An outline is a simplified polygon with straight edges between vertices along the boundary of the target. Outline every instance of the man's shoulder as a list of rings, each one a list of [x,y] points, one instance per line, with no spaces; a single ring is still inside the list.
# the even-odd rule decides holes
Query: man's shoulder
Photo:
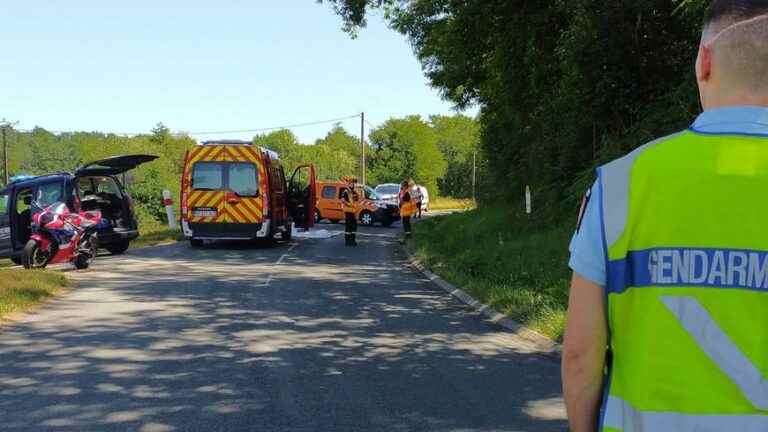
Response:
[[[688,130],[683,130],[651,141],[640,146],[624,156],[607,163],[599,167],[599,170],[604,171],[618,169],[623,170],[627,169],[644,153],[649,150],[665,143],[671,142],[689,132]]]

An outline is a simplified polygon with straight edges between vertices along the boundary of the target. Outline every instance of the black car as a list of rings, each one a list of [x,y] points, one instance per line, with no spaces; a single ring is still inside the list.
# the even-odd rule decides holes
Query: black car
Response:
[[[20,178],[0,190],[0,258],[10,258],[15,262],[20,262],[20,256],[31,235],[31,203],[35,202],[42,206],[62,201],[73,211],[83,211],[100,210],[104,219],[109,220],[109,226],[98,231],[98,245],[114,254],[121,254],[127,250],[131,241],[138,237],[139,233],[132,202],[130,197],[117,177],[141,164],[157,159],[157,156],[145,155],[131,155],[114,157],[86,164],[72,173],[64,172],[40,176]]]

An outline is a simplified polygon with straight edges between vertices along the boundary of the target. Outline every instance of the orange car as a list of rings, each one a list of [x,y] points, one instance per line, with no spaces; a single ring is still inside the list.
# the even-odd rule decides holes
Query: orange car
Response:
[[[370,226],[378,222],[387,228],[399,218],[399,210],[396,205],[388,204],[381,200],[373,189],[358,183],[355,187],[358,198],[356,205],[357,220],[363,225]],[[342,209],[341,194],[346,184],[341,181],[316,181],[316,192],[317,200],[315,208],[315,223],[325,219],[335,223],[344,219],[344,213]]]

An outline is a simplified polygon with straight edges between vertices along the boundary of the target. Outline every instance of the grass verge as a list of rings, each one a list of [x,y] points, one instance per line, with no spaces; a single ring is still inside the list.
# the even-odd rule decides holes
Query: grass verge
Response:
[[[12,269],[5,269],[0,272],[0,319],[11,313],[24,311],[37,304],[53,296],[67,285],[67,279],[63,274],[52,271],[35,271]]]
[[[178,229],[171,229],[163,225],[151,225],[147,226],[143,225],[140,228],[140,236],[131,242],[131,248],[136,248],[152,246],[165,243],[166,243],[184,240],[182,232]]]
[[[461,199],[446,197],[438,197],[429,202],[429,209],[434,211],[445,210],[469,210],[475,208],[476,206],[475,202],[471,199]]]
[[[467,291],[477,299],[540,333],[557,340],[562,339],[571,270],[567,268],[568,244],[574,228],[568,225],[546,230],[532,230],[526,217],[516,215],[509,210],[497,208],[482,208],[463,213],[429,219],[419,222],[414,228],[414,237],[409,246],[414,255],[443,278]]]

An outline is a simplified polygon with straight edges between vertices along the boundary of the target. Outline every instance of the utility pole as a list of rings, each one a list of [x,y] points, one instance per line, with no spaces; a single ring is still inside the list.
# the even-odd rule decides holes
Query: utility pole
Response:
[[[364,133],[365,135],[365,115],[363,111],[361,114],[361,130],[360,134],[361,152],[361,182],[364,186],[366,183],[366,159],[365,138]]]
[[[472,180],[472,198],[476,203],[476,152],[475,150],[473,153],[473,159]]]
[[[8,158],[7,135],[7,128],[16,124],[17,123],[11,123],[4,118],[0,123],[0,128],[2,132],[3,158],[3,163],[4,183],[6,186],[9,182],[9,165]]]

